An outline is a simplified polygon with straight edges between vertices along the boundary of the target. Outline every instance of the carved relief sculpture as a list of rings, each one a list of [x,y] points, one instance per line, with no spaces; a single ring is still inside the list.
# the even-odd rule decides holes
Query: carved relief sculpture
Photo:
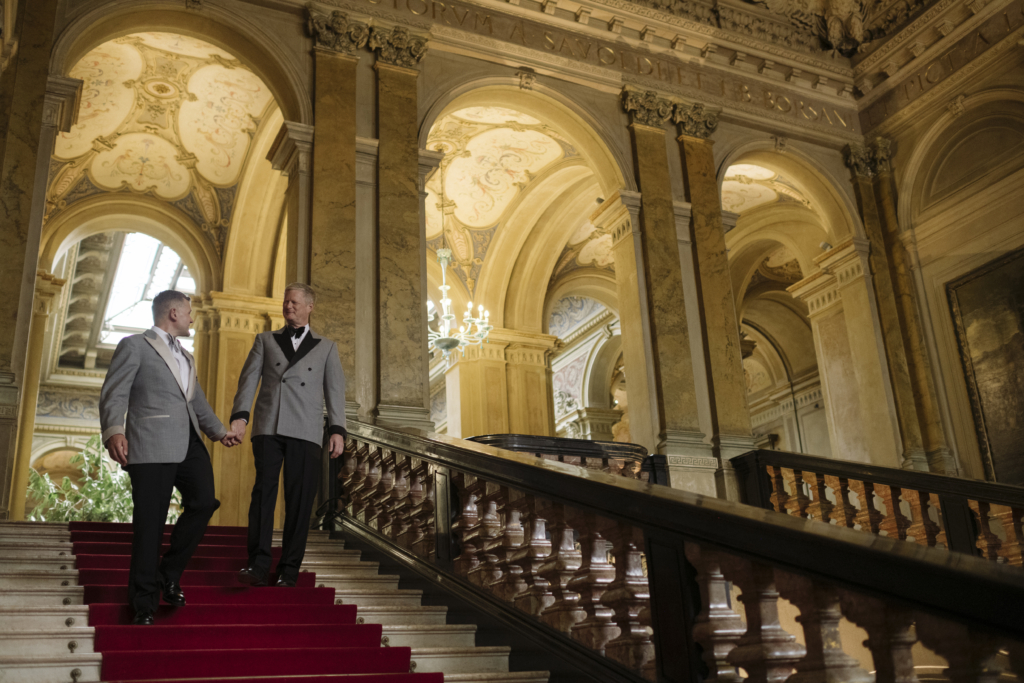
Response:
[[[655,91],[649,91],[643,92],[628,90],[623,93],[623,107],[631,116],[633,122],[656,127],[663,125],[672,113],[673,104],[668,100],[660,97]]]
[[[377,52],[379,60],[392,65],[407,67],[415,67],[427,52],[427,39],[410,34],[407,29],[399,26],[390,31],[376,27],[373,28],[368,41],[369,47]]]
[[[352,54],[357,49],[367,45],[370,34],[369,27],[362,23],[350,21],[347,15],[340,11],[336,10],[327,15],[317,10],[310,4],[307,8],[307,27],[316,47]]]
[[[705,110],[704,104],[698,102],[690,106],[676,105],[672,120],[679,125],[680,133],[687,136],[705,139],[718,127],[718,116]]]

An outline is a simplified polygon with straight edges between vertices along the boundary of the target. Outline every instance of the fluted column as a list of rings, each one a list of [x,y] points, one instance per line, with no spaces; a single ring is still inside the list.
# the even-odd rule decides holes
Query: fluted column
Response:
[[[377,116],[379,142],[377,195],[378,229],[377,233],[379,292],[378,340],[379,396],[376,419],[382,424],[430,429],[425,278],[425,236],[420,226],[417,67],[426,50],[426,39],[411,35],[402,26],[390,30],[374,27],[369,38],[369,45],[377,54],[376,70],[378,79]]]
[[[285,275],[287,282],[310,282],[310,247],[311,191],[312,181],[311,162],[314,127],[305,124],[284,121],[267,156],[274,169],[282,172],[289,180],[285,198],[286,226],[286,262]]]
[[[852,172],[852,179],[864,228],[870,247],[869,256],[870,268],[881,328],[889,380],[894,400],[902,451],[901,466],[906,469],[928,470],[911,377],[898,305],[883,233],[882,222],[872,180],[875,173],[875,164],[869,151],[861,146],[854,145],[847,148],[846,161]]]
[[[47,77],[47,70],[52,42],[55,2],[45,0],[20,7],[19,22],[23,24],[18,49],[0,80],[0,100],[5,106],[0,131],[0,249],[5,264],[0,269],[0,291],[6,293],[0,305],[0,314],[6,322],[0,331],[0,520],[10,517],[19,434],[19,405],[28,405],[22,395],[28,385],[38,381],[37,374],[25,371],[30,332],[49,163],[57,131],[67,132],[77,119],[81,81],[63,77]],[[29,411],[34,421],[35,404],[33,399]]]
[[[10,518],[16,520],[24,520],[36,409],[38,399],[44,340],[50,320],[54,301],[59,299],[66,281],[43,271],[38,271],[36,277],[30,331],[22,387],[22,399],[20,408],[19,435],[11,501]]]
[[[714,474],[717,464],[705,443],[700,429],[689,333],[675,223],[675,217],[664,126],[673,106],[653,92],[623,92],[624,107],[631,116],[630,132],[633,145],[634,169],[640,197],[622,191],[619,196],[629,212],[629,220],[620,220],[613,233],[626,376],[630,400],[630,423],[635,439],[658,457],[659,482],[709,495],[716,495]]]

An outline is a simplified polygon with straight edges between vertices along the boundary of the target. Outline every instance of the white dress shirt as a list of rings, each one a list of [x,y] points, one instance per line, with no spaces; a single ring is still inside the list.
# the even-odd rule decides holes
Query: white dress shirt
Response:
[[[171,337],[166,331],[154,325],[153,329],[162,340],[167,343],[178,366],[182,387],[187,397],[189,387],[189,383],[191,372],[191,365],[180,344],[177,339]]]
[[[309,331],[309,325],[307,324],[301,329],[303,330],[301,335],[297,337],[291,336],[291,326],[288,326],[289,337],[290,337],[293,346],[293,350],[297,350],[302,342]]]

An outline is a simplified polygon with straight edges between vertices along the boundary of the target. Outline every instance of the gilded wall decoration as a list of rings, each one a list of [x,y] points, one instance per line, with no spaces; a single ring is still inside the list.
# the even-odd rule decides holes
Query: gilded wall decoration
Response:
[[[1024,486],[1024,354],[1024,248],[997,259],[947,285],[947,291],[961,356],[961,360],[975,423],[976,433],[987,479],[1010,485]]]
[[[749,164],[735,164],[728,168],[722,186],[722,201],[723,209],[735,213],[742,213],[759,206],[771,203],[796,203],[811,209],[811,203],[791,181],[771,170],[760,166]]]
[[[549,316],[548,325],[548,333],[563,339],[573,331],[581,327],[588,321],[605,312],[606,307],[596,300],[589,297],[577,296],[568,296],[560,299],[553,307]]]
[[[79,393],[71,394],[44,390],[39,393],[36,412],[37,417],[47,417],[94,421],[99,421],[99,396]]]
[[[204,41],[180,35],[163,33],[137,33],[109,41],[90,51],[69,73],[85,82],[77,125],[58,136],[50,172],[45,221],[77,201],[105,193],[128,192],[167,201],[186,213],[221,252],[233,212],[237,187],[259,123],[275,105],[267,85],[230,54]]]

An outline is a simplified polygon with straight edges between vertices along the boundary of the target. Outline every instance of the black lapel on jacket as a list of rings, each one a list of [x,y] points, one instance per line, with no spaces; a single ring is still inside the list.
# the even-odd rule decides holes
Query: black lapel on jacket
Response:
[[[289,367],[290,367],[300,360],[314,348],[321,340],[320,338],[314,338],[311,329],[310,329],[295,352],[293,357],[289,358]]]
[[[278,344],[289,362],[291,362],[295,353],[296,353],[289,335],[285,333],[285,329],[273,334],[274,339]]]

